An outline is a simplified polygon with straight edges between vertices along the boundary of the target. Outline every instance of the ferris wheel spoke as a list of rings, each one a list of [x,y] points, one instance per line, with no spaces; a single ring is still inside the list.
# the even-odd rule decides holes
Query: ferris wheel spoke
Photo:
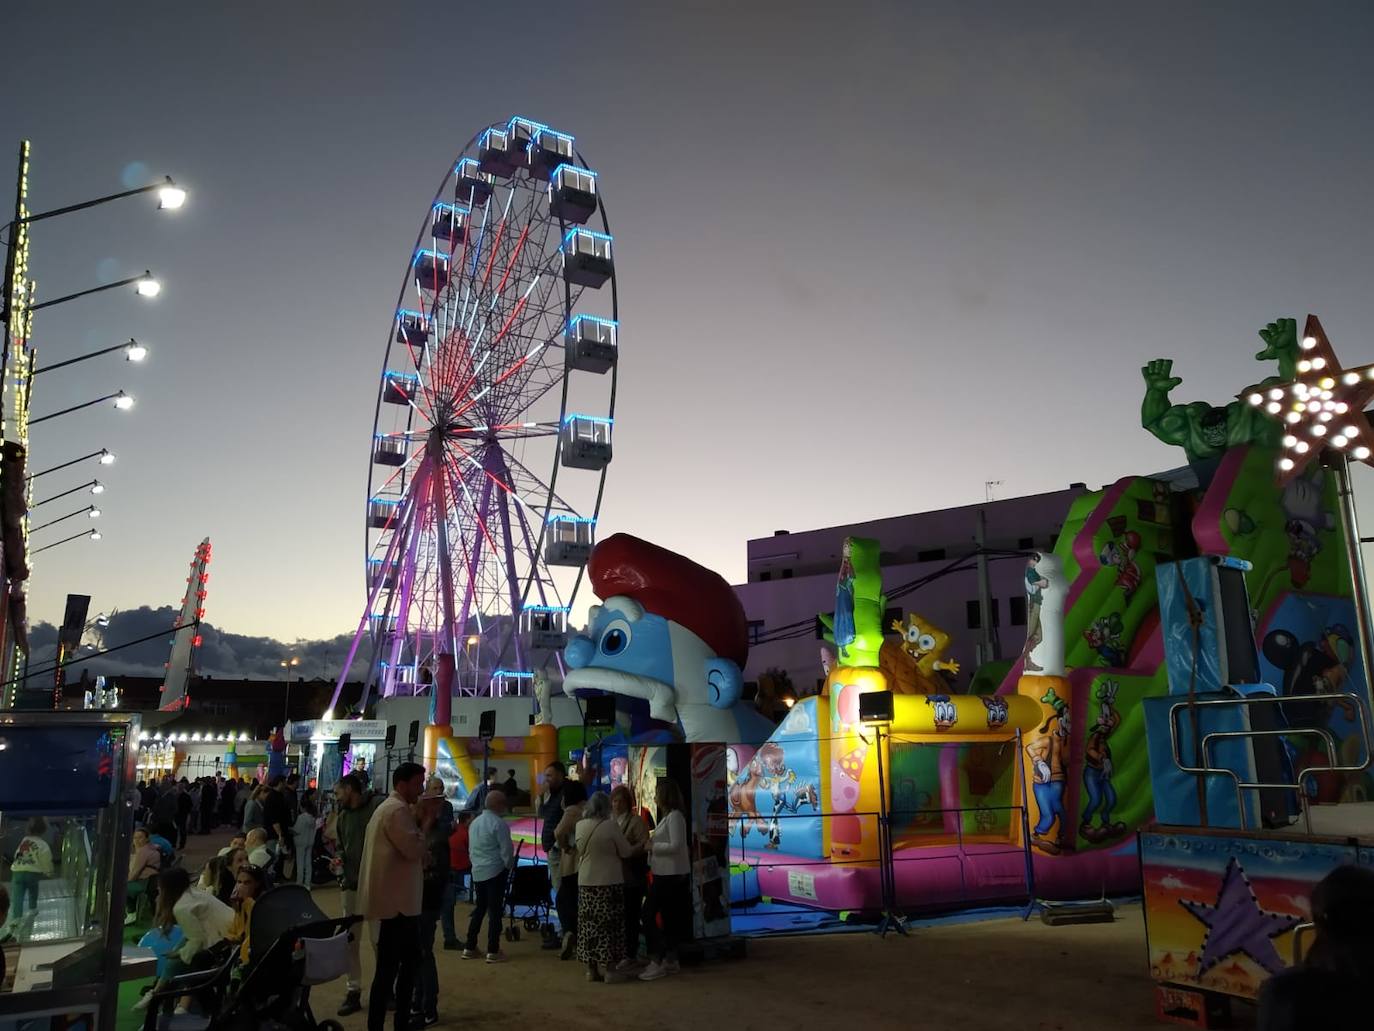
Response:
[[[559,495],[525,464],[507,451],[505,455],[514,481],[516,473],[523,474],[534,486],[535,492],[542,498],[548,499],[544,507],[549,511],[555,511],[575,515],[579,514],[577,510]],[[522,504],[533,514],[539,515],[541,506],[528,504],[522,500]]]
[[[521,397],[526,383],[534,374],[537,368],[561,353],[561,339],[564,329],[562,317],[555,322],[551,317],[548,306],[553,290],[558,284],[559,278],[550,276],[533,303],[527,309],[530,313],[529,318],[516,327],[514,336],[525,339],[532,344],[540,343],[540,362],[528,368],[527,375],[516,377],[506,393],[510,396]],[[580,298],[582,288],[575,290],[574,306]],[[562,372],[561,368],[557,374],[561,378]]]

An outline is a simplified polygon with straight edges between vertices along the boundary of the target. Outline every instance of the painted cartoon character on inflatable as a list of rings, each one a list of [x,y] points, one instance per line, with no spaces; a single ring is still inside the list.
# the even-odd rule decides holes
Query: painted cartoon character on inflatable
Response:
[[[1119,686],[1117,680],[1105,680],[1095,694],[1100,705],[1097,720],[1089,729],[1085,750],[1084,785],[1089,799],[1081,817],[1079,834],[1089,842],[1100,843],[1120,836],[1126,832],[1125,824],[1111,819],[1117,800],[1117,793],[1111,781],[1114,771],[1109,740],[1123,719],[1114,705]],[[1100,824],[1094,828],[1092,821],[1095,813]]]
[[[1285,519],[1285,532],[1289,541],[1288,569],[1294,588],[1303,588],[1310,581],[1312,562],[1322,550],[1321,534],[1333,530],[1336,524],[1336,516],[1325,507],[1324,472],[1320,467],[1313,466],[1307,473],[1292,480],[1284,487],[1281,503]]]
[[[628,534],[615,534],[596,545],[588,565],[589,581],[602,603],[591,608],[587,627],[570,641],[563,654],[568,670],[563,682],[564,693],[574,697],[607,693],[615,695],[621,717],[629,720],[629,740],[640,742],[677,740],[731,742],[766,739],[774,727],[749,705],[740,705],[748,646],[747,620],[740,601],[728,583],[716,573],[680,555]]]
[[[958,718],[957,708],[949,695],[931,695],[926,698],[926,704],[932,708],[934,724],[937,731],[944,731],[952,729],[956,725]]]
[[[1104,616],[1098,617],[1083,632],[1083,636],[1088,645],[1096,651],[1103,664],[1109,667],[1120,667],[1124,665],[1127,657],[1122,641],[1124,625],[1120,614],[1114,612]]]
[[[998,729],[1005,726],[1009,717],[1009,706],[1004,696],[979,696],[987,711],[986,725],[989,730]]]
[[[1041,667],[1033,661],[1032,654],[1043,640],[1043,627],[1041,618],[1042,590],[1050,585],[1050,581],[1041,573],[1038,567],[1042,557],[1039,553],[1032,553],[1028,558],[1025,573],[1025,587],[1027,599],[1027,634],[1022,654],[1023,668],[1026,673],[1042,673]]]
[[[1067,704],[1052,687],[1040,701],[1053,710],[1036,732],[1036,736],[1024,747],[1033,767],[1032,790],[1040,816],[1032,832],[1032,845],[1050,855],[1058,855],[1062,849],[1061,840],[1064,832],[1067,755],[1069,732],[1069,710]]]
[[[961,666],[956,660],[946,660],[942,658],[950,643],[949,634],[937,626],[914,613],[908,613],[905,621],[893,619],[890,627],[901,636],[903,649],[924,676],[931,677],[942,671],[957,675]]]
[[[748,763],[744,774],[733,781],[729,793],[730,812],[738,814],[741,841],[747,837],[751,828],[756,828],[767,837],[765,848],[778,849],[781,843],[781,816],[784,812],[794,815],[800,812],[802,806],[808,806],[815,812],[819,806],[819,795],[816,785],[810,782],[798,783],[796,772],[789,767],[783,747],[773,742],[768,742],[761,746]],[[759,792],[767,792],[772,798],[771,818],[766,818],[758,811]]]
[[[1099,563],[1105,567],[1115,567],[1117,571],[1116,586],[1121,588],[1127,603],[1141,584],[1142,574],[1139,566],[1134,560],[1142,545],[1142,539],[1139,533],[1133,530],[1125,530],[1102,546],[1099,555]]]

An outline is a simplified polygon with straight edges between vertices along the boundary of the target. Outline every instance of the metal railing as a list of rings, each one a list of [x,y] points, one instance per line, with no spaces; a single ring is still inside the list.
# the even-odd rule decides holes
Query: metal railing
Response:
[[[1304,781],[1314,774],[1356,772],[1367,769],[1371,764],[1370,726],[1362,699],[1352,694],[1326,694],[1288,695],[1270,695],[1181,701],[1170,707],[1169,726],[1173,761],[1180,771],[1202,777],[1229,777],[1235,785],[1240,830],[1249,830],[1244,791],[1287,790],[1296,793],[1307,833],[1312,834],[1310,803]],[[1328,728],[1309,726],[1206,732],[1194,747],[1199,748],[1203,765],[1186,766],[1181,751],[1178,716],[1181,711],[1195,712],[1199,708],[1240,708],[1255,705],[1283,705],[1316,701],[1330,706],[1347,702],[1355,708],[1364,760],[1357,763],[1342,763],[1338,757],[1335,737]],[[1211,750],[1213,743],[1227,740],[1305,736],[1318,737],[1326,745],[1327,765],[1307,765],[1299,769],[1292,782],[1243,781],[1240,773],[1226,766],[1214,765]]]

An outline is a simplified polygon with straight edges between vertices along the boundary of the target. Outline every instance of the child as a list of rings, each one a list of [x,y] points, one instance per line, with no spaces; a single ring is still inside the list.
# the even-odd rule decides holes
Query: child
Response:
[[[244,865],[239,869],[235,886],[231,900],[235,912],[226,937],[232,941],[240,941],[240,964],[246,968],[249,961],[250,949],[251,913],[257,899],[266,888],[264,874],[259,868],[251,865]]]
[[[309,889],[312,885],[312,872],[313,852],[318,823],[316,806],[312,797],[308,794],[300,800],[300,811],[292,827],[292,835],[295,857],[295,881]]]
[[[25,835],[21,840],[13,857],[11,882],[15,895],[13,902],[13,918],[16,926],[28,908],[31,912],[38,909],[39,885],[42,880],[53,876],[54,870],[52,851],[46,839],[48,828],[46,821],[42,816],[35,816],[28,821]]]

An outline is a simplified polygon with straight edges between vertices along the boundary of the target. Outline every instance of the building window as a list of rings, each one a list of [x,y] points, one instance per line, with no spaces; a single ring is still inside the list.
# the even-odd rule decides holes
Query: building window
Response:
[[[967,622],[967,629],[982,629],[980,604],[977,598],[966,602]],[[997,599],[993,598],[990,603],[992,618],[992,623],[994,627],[1000,626],[1000,614]]]
[[[767,582],[771,580],[772,576],[770,570],[765,570],[760,573],[759,578],[761,582]]]
[[[747,625],[748,627],[748,642],[751,647],[759,644],[765,625],[765,621],[761,620],[750,620]]]
[[[791,579],[793,576],[793,570],[790,568],[786,568],[782,570],[781,575],[782,579]]]
[[[941,561],[947,558],[945,548],[934,549],[919,551],[916,556],[916,561],[919,563]]]
[[[1009,617],[1011,626],[1027,626],[1027,598],[1023,596],[1014,596],[1009,599]]]

